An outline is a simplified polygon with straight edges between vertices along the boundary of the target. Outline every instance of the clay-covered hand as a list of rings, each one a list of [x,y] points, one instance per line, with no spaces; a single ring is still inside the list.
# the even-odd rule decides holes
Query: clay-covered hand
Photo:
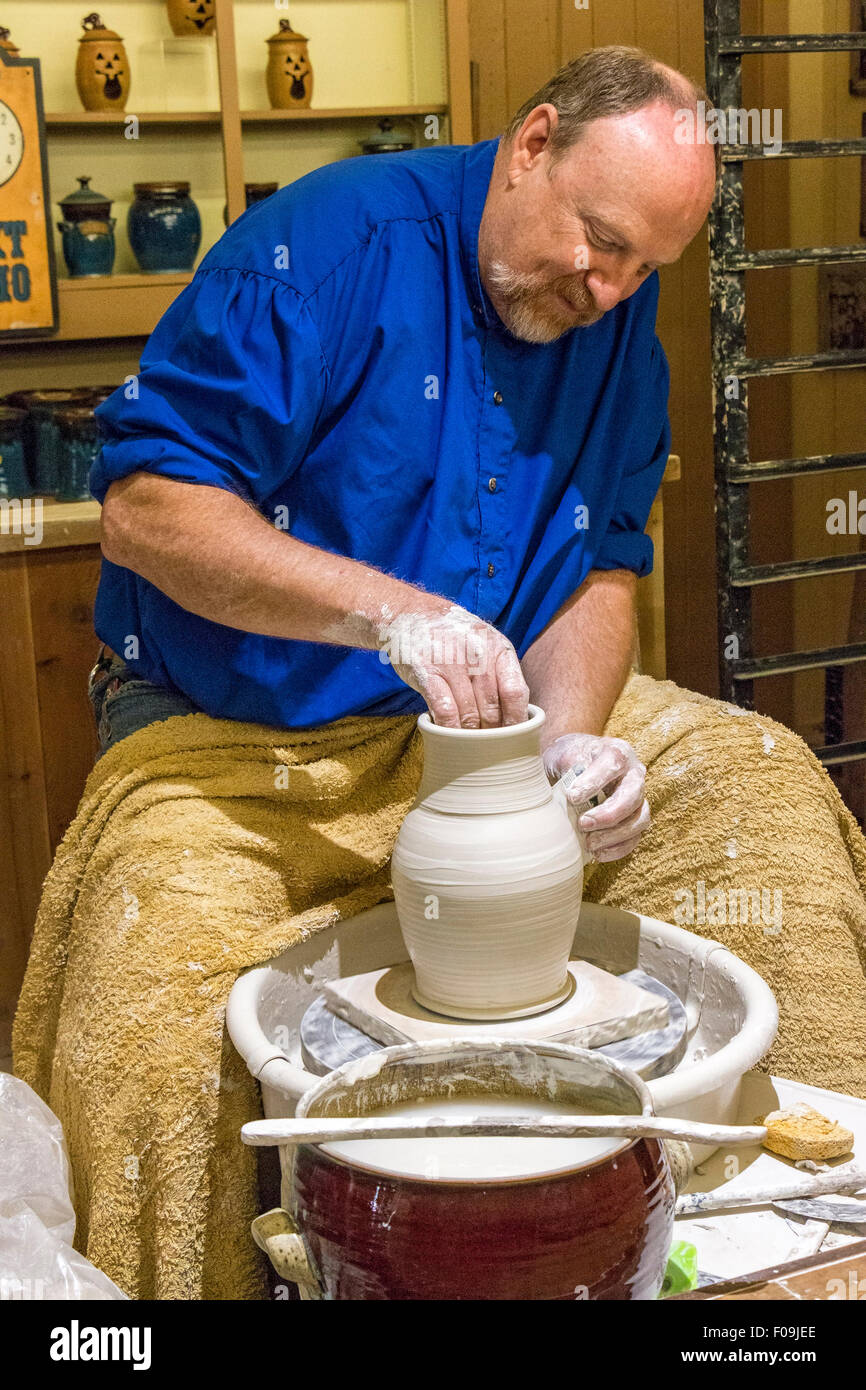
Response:
[[[516,724],[527,720],[529,693],[516,652],[507,637],[469,611],[454,605],[439,613],[401,613],[381,624],[377,634],[381,661],[390,662],[401,679],[426,698],[433,721],[441,726],[474,728]]]
[[[582,734],[566,734],[553,741],[543,752],[543,762],[549,777],[556,781],[572,769],[578,774],[566,790],[567,800],[576,807],[584,808],[578,820],[579,829],[584,835],[588,851],[600,862],[617,860],[632,852],[650,823],[650,811],[645,795],[646,770],[631,745],[622,739]],[[597,806],[586,805],[601,792],[606,798]]]

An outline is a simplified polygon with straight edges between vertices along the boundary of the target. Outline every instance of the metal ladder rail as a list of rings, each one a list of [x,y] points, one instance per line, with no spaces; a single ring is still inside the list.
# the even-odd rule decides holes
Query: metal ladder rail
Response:
[[[797,248],[747,252],[745,248],[742,162],[753,159],[834,157],[866,154],[866,139],[787,142],[777,152],[760,146],[725,146],[722,151],[722,170],[710,219],[710,265],[716,516],[717,520],[720,677],[723,697],[753,708],[753,683],[758,678],[818,667],[833,669],[866,660],[866,643],[757,658],[753,655],[751,588],[761,584],[866,569],[866,552],[757,566],[750,564],[750,519],[748,485],[752,482],[866,466],[866,454],[827,454],[798,459],[752,461],[748,452],[748,381],[756,377],[866,367],[866,351],[835,352],[751,360],[746,353],[745,275],[748,270],[866,261],[866,246]],[[847,51],[866,49],[866,34],[741,35],[740,0],[704,0],[708,93],[717,110],[742,108],[742,56],[752,53]],[[825,766],[866,757],[866,740],[815,749]],[[731,659],[725,651],[732,635],[738,639],[737,655]],[[728,397],[725,388],[735,380],[740,388]]]

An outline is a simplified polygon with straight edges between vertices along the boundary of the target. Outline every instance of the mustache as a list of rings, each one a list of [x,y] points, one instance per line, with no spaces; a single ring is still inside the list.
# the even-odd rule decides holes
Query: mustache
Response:
[[[554,291],[568,301],[576,311],[596,310],[595,302],[584,281],[576,280],[572,277],[557,277],[552,280],[545,280],[536,274],[516,271],[501,262],[494,262],[490,268],[491,278],[497,289],[507,298],[513,301],[533,300],[550,291]]]

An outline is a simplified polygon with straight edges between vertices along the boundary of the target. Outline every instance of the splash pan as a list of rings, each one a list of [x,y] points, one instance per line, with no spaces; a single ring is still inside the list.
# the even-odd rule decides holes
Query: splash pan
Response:
[[[779,1013],[772,992],[759,975],[720,943],[653,918],[584,902],[571,955],[619,975],[639,969],[675,995],[685,1008],[687,1041],[683,1056],[671,1072],[647,1081],[656,1113],[722,1124],[735,1123],[742,1079],[767,1052],[776,1034]],[[320,1079],[303,1067],[301,1044],[301,1020],[329,983],[343,977],[400,964],[408,959],[393,903],[386,903],[326,929],[264,965],[248,970],[234,985],[228,1002],[227,1025],[232,1041],[261,1085],[266,1117],[292,1116],[298,1098]],[[695,1150],[698,1160],[712,1152]]]

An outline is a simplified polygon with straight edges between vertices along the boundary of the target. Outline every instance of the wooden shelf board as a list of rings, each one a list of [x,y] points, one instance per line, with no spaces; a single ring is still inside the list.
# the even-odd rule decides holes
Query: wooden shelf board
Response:
[[[174,272],[161,275],[131,274],[106,277],[62,278],[58,280],[59,315],[60,321],[59,331],[45,342],[130,337],[149,335],[164,312],[192,277],[192,272]]]
[[[48,128],[63,127],[114,126],[123,124],[132,114],[142,123],[170,125],[189,124],[211,124],[218,125],[220,121],[220,111],[204,112],[152,112],[148,113],[134,112],[125,113],[113,111],[46,113],[45,123]]]
[[[98,544],[100,536],[100,504],[94,499],[79,502],[63,503],[50,498],[42,498],[42,520],[43,534],[39,545],[33,544],[32,539],[22,535],[8,534],[0,529],[0,555],[14,553],[39,553],[47,549]]]
[[[241,112],[241,121],[250,124],[290,120],[316,120],[369,119],[387,116],[415,116],[447,113],[448,107],[444,104],[419,105],[253,110]],[[123,124],[133,114],[141,123],[171,126],[189,124],[220,124],[220,111],[204,112],[169,111],[155,112],[80,111],[46,113],[45,124],[50,129],[65,127],[112,127]]]
[[[416,116],[447,113],[448,107],[442,104],[423,105],[351,107],[337,108],[317,108],[253,110],[240,112],[242,123],[262,123],[275,121],[310,120],[365,119],[389,116]]]
[[[62,294],[85,291],[105,291],[153,287],[167,285],[181,286],[187,284],[192,278],[194,272],[169,272],[157,274],[134,273],[105,276],[58,277],[58,292]]]

